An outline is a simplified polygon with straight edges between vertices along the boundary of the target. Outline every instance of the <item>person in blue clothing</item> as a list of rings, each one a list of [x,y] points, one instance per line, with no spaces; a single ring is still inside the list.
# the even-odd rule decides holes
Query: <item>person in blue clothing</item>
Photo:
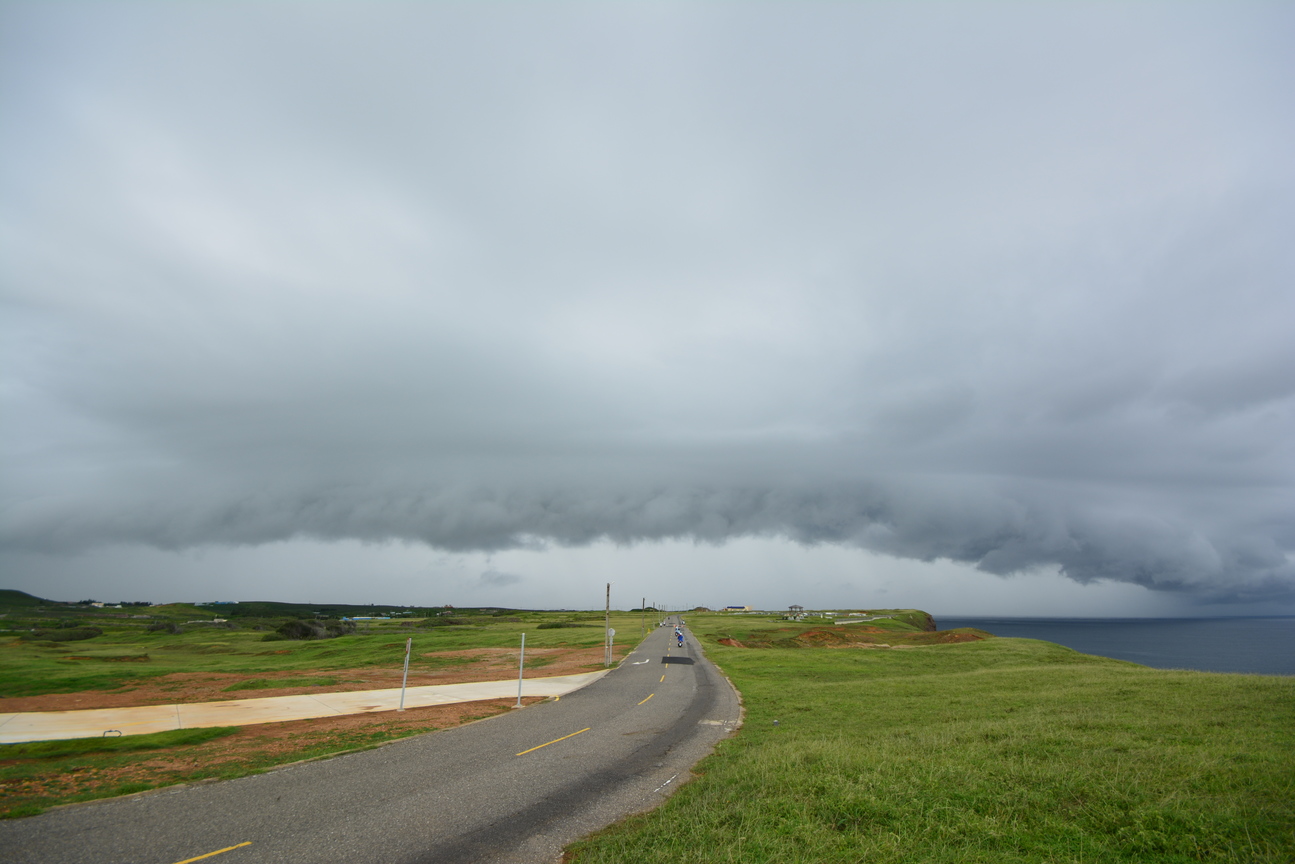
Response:
[[[675,634],[677,638],[678,646],[683,648],[684,641],[684,637],[681,627],[676,626],[675,630]]]

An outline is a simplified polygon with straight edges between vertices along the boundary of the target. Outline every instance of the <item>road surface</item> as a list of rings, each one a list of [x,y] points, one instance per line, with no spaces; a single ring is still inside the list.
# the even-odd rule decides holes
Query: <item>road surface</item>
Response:
[[[654,631],[619,667],[590,686],[558,699],[474,724],[400,741],[376,750],[294,766],[256,776],[55,810],[37,817],[0,822],[0,847],[5,861],[26,864],[173,864],[200,859],[211,864],[369,864],[448,864],[486,862],[529,864],[557,860],[564,845],[625,815],[655,806],[687,777],[689,768],[739,724],[738,695],[705,657],[690,634],[683,649],[675,647],[672,627],[661,627]]]

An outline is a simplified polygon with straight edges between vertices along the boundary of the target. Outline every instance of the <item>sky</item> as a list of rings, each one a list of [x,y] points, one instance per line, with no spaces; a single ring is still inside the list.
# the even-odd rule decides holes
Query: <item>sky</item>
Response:
[[[0,585],[59,600],[249,600],[595,608],[612,581],[614,606],[914,607],[945,615],[1295,615],[1295,42],[1295,5],[1255,3],[114,3],[0,2]]]

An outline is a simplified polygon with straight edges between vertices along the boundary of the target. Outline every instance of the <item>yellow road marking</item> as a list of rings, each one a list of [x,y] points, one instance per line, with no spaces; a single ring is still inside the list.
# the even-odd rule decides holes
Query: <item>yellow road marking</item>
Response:
[[[221,854],[231,851],[235,849],[251,845],[251,841],[246,841],[235,845],[217,850],[206,854],[176,862],[176,864],[189,864]]]
[[[525,754],[542,748],[582,733],[585,731],[589,731],[591,727],[586,727],[586,728],[546,743],[515,754],[517,756],[525,755]],[[179,862],[179,864],[185,864],[185,862]]]
[[[663,682],[665,678],[665,674],[664,673],[661,677],[660,681],[659,683]]]
[[[651,694],[646,698],[638,703],[638,705],[642,705],[643,704],[654,696],[656,694],[652,693],[654,694]]]

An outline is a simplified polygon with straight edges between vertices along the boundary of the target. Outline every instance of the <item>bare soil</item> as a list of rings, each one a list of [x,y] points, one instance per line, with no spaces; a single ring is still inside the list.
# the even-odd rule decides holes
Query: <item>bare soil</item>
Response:
[[[257,673],[218,673],[206,672],[176,673],[143,680],[114,691],[91,691],[23,697],[0,698],[0,713],[73,710],[218,701],[329,692],[341,692],[399,688],[403,670],[361,667],[351,669],[309,670]],[[519,653],[515,649],[481,648],[428,653],[417,656],[432,658],[464,658],[467,662],[434,670],[410,669],[408,686],[464,683],[515,678]],[[529,677],[552,677],[603,669],[603,647],[587,648],[539,648],[526,651]],[[335,678],[336,684],[307,687],[274,687],[228,691],[224,688],[249,680],[301,679],[312,677]]]

